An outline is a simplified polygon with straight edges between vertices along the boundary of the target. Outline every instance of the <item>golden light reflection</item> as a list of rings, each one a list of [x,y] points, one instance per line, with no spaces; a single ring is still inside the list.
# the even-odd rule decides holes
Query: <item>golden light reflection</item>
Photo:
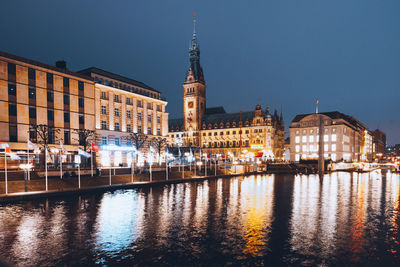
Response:
[[[391,246],[390,251],[394,256],[394,257],[399,258],[400,250],[399,252],[400,244],[398,237],[400,236],[400,231],[398,222],[400,219],[400,180],[399,182],[400,175],[396,175],[391,173],[387,175],[388,179],[390,182],[391,189],[390,192],[394,195],[393,204],[393,209],[392,228],[393,233],[391,236],[392,242]]]
[[[245,246],[243,250],[244,257],[250,255],[253,257],[262,256],[264,251],[261,251],[267,247],[268,233],[269,235],[273,216],[273,202],[274,176],[270,175],[265,177],[257,176],[258,177],[251,176],[244,179],[241,184],[241,213],[243,217],[243,238],[245,242]]]

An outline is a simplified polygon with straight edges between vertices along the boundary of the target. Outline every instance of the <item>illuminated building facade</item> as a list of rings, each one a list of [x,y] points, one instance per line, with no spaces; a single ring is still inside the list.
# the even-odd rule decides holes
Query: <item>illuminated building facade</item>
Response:
[[[378,129],[377,129],[373,131],[372,130],[373,140],[373,147],[374,157],[376,158],[380,158],[384,156],[385,155],[386,145],[386,134],[382,131]]]
[[[197,39],[196,31],[194,30],[190,48],[189,47],[190,65],[183,86],[184,93],[183,100],[183,119],[173,119],[169,121],[169,139],[170,145],[180,147],[200,147],[205,153],[220,154],[226,155],[230,153],[236,157],[245,153],[270,159],[282,159],[284,147],[284,125],[282,113],[279,117],[277,112],[271,115],[268,107],[264,110],[257,104],[254,111],[248,111],[232,113],[226,113],[223,107],[206,108],[206,85],[202,68],[200,64],[200,51]]]
[[[165,109],[167,102],[161,98],[160,92],[141,82],[93,67],[78,72],[92,78],[95,82],[95,98],[96,120],[95,118],[96,140],[97,144],[100,145],[102,150],[97,159],[99,164],[105,166],[130,166],[132,159],[132,147],[127,138],[131,133],[142,133],[148,136],[148,140],[155,137],[167,137],[168,131],[168,114]],[[147,150],[149,146],[145,146],[142,151]]]
[[[28,138],[35,143],[37,139],[37,132],[32,130],[32,125],[48,125],[49,145],[54,148],[60,148],[59,141],[63,142],[68,152],[77,151],[78,129],[95,129],[95,97],[94,82],[92,78],[67,70],[65,61],[57,61],[57,67],[52,66],[28,59],[3,52],[0,52],[0,126],[0,142],[8,142],[12,150],[19,151],[26,151]],[[71,160],[70,156],[67,161]]]
[[[353,117],[336,111],[330,112],[297,115],[293,120],[290,127],[290,159],[293,161],[298,161],[301,159],[318,159],[320,156],[333,161],[348,161],[371,160],[373,154],[372,135],[366,126]],[[320,138],[320,132],[323,132],[323,138]]]

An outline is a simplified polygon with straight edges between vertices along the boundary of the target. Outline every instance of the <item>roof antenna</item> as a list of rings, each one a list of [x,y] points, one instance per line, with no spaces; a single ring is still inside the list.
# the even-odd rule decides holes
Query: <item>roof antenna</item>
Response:
[[[318,107],[319,101],[317,98],[316,103],[316,112],[314,113],[318,114]]]

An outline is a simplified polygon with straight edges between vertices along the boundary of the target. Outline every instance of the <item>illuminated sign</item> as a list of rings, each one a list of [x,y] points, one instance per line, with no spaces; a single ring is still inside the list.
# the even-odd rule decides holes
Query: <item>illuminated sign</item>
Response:
[[[109,145],[103,145],[101,146],[101,150],[110,151],[136,151],[136,148],[133,146],[119,146],[111,144]]]
[[[259,145],[255,144],[252,144],[251,147],[251,149],[263,149],[263,145],[257,144]]]

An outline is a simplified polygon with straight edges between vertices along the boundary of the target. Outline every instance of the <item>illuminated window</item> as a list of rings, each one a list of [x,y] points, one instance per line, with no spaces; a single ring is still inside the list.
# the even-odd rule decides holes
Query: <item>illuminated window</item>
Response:
[[[304,152],[308,152],[308,146],[307,145],[303,145],[302,148],[303,153]]]
[[[329,136],[328,135],[324,135],[324,142],[330,141],[329,140]]]
[[[332,142],[336,142],[336,134],[332,134],[331,136],[331,140]]]
[[[336,161],[337,159],[336,154],[331,154],[331,159],[332,161]]]
[[[120,145],[120,138],[117,138],[117,136],[114,140],[115,145]]]
[[[103,114],[107,114],[107,110],[106,106],[103,105],[101,108],[102,115]]]
[[[120,126],[118,122],[116,122],[115,125],[115,129],[113,130],[117,131],[120,131]]]
[[[336,151],[336,144],[332,144],[332,151]]]
[[[300,142],[300,137],[298,136],[295,137],[295,142],[298,143]]]
[[[314,146],[312,145],[310,145],[309,150],[311,152],[315,151],[314,150]]]
[[[307,142],[307,136],[302,136],[302,141],[303,143]]]
[[[324,147],[324,151],[328,151],[328,144],[325,144]]]
[[[300,160],[300,156],[301,155],[297,154],[295,156],[295,161],[299,161]]]
[[[298,145],[295,146],[295,151],[298,152],[300,152],[300,146]]]
[[[314,142],[314,136],[309,136],[309,142]]]

